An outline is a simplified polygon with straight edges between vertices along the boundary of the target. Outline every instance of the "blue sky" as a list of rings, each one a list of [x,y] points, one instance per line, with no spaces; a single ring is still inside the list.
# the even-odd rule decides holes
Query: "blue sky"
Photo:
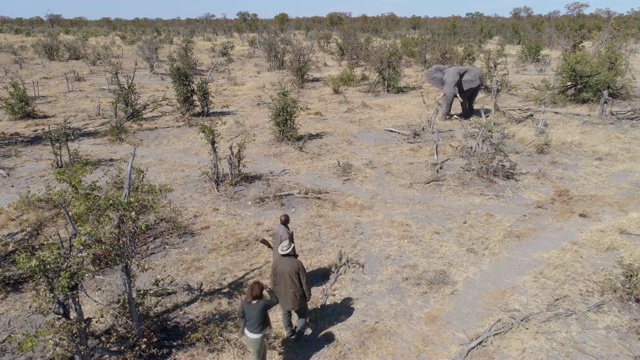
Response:
[[[273,18],[277,13],[286,12],[290,17],[323,16],[330,12],[351,12],[354,17],[362,14],[375,15],[392,12],[399,16],[439,16],[464,15],[469,12],[479,11],[488,15],[496,14],[507,17],[513,7],[530,6],[536,14],[545,14],[554,10],[559,10],[564,14],[564,6],[574,0],[557,1],[545,0],[533,0],[518,2],[504,0],[482,1],[471,1],[387,0],[322,0],[318,1],[292,0],[280,1],[258,0],[184,0],[180,1],[174,0],[0,0],[0,15],[12,17],[24,17],[43,16],[49,11],[56,14],[61,14],[66,18],[82,16],[92,19],[104,17],[133,18],[137,17],[160,18],[194,18],[208,12],[220,17],[224,14],[233,19],[238,11],[247,11],[258,14],[259,18]],[[597,1],[582,1],[591,5],[587,12],[591,12],[598,8],[609,8],[620,13],[625,13],[635,7],[640,9],[640,3],[636,0],[599,0]]]

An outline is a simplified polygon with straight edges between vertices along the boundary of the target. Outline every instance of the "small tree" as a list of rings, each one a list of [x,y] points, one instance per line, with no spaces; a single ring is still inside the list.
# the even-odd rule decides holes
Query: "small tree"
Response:
[[[20,119],[28,119],[37,118],[39,115],[37,111],[34,97],[29,96],[23,84],[22,84],[14,80],[9,82],[10,83],[3,88],[8,92],[8,97],[0,97],[0,104],[2,108],[11,119],[19,120]]]
[[[228,167],[229,171],[229,183],[234,186],[242,182],[244,176],[243,172],[244,162],[244,151],[246,146],[245,142],[239,142],[234,151],[234,144],[229,145],[229,154],[227,158]]]
[[[195,43],[193,39],[189,37],[184,37],[179,45],[177,50],[173,55],[169,57],[169,63],[177,65],[180,67],[192,77],[198,74],[198,65],[197,61],[194,56]]]
[[[289,52],[291,39],[287,35],[279,32],[271,28],[266,30],[261,34],[258,42],[258,46],[265,54],[270,69],[279,70],[286,68],[286,57]]]
[[[67,234],[64,238],[58,231],[48,239],[43,239],[34,253],[21,255],[18,260],[19,268],[30,274],[38,285],[38,299],[43,310],[49,307],[59,319],[58,334],[59,338],[53,342],[56,346],[58,352],[73,354],[75,359],[84,360],[90,360],[89,336],[88,335],[91,322],[85,317],[80,295],[83,290],[85,280],[94,270],[90,259],[94,251],[88,238],[81,235],[77,226],[65,205],[59,204],[60,209],[68,225]]]
[[[290,90],[282,81],[279,85],[276,95],[271,97],[272,104],[269,106],[270,112],[270,118],[275,131],[275,136],[278,141],[295,141],[299,139],[298,129],[296,123],[296,118],[298,117],[299,107],[299,101],[292,95]]]
[[[499,110],[498,100],[501,94],[510,87],[509,80],[509,73],[507,65],[507,53],[506,55],[504,44],[502,44],[495,50],[488,49],[483,52],[483,75],[485,83],[491,93],[492,104],[491,109],[492,114]]]
[[[218,144],[220,136],[214,125],[200,124],[199,130],[203,135],[210,147],[212,168],[210,173],[206,174],[214,185],[215,189],[219,192],[219,187],[222,181],[222,177],[220,171],[218,152]]]
[[[295,82],[297,86],[302,87],[307,80],[308,76],[313,64],[312,56],[313,52],[313,46],[298,42],[292,44],[288,65],[289,70],[292,74]]]

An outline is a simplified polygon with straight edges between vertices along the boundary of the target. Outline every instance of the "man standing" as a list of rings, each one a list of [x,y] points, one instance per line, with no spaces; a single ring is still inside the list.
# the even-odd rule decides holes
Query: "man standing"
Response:
[[[288,214],[282,214],[279,219],[280,224],[275,227],[272,232],[272,242],[273,256],[274,260],[279,256],[278,252],[278,248],[281,243],[285,241],[289,241],[293,246],[294,242],[294,238],[293,233],[289,228],[290,218]],[[292,248],[292,255],[296,255],[296,250]]]
[[[274,258],[272,268],[271,279],[272,287],[278,297],[282,311],[283,322],[287,338],[294,338],[299,339],[304,333],[308,315],[308,302],[310,301],[311,293],[307,277],[307,273],[305,268],[301,261],[293,254],[294,244],[287,240],[279,244],[277,251],[279,256]],[[292,327],[292,312],[295,312],[298,318],[296,327]]]

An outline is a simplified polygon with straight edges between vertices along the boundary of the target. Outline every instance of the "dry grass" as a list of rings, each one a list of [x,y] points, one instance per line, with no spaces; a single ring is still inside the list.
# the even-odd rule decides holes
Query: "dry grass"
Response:
[[[246,172],[265,175],[263,180],[240,187],[226,197],[217,195],[200,174],[208,164],[207,145],[195,127],[188,127],[171,107],[165,106],[122,145],[114,145],[99,137],[85,137],[73,144],[86,157],[115,160],[115,166],[123,166],[133,145],[138,145],[137,163],[147,168],[150,181],[173,185],[172,202],[182,207],[196,232],[195,237],[182,239],[147,263],[150,269],[139,277],[140,285],[150,284],[156,276],[171,275],[181,284],[203,283],[204,292],[214,294],[184,306],[190,295],[184,293],[167,301],[184,305],[172,313],[172,321],[202,323],[216,312],[234,311],[241,287],[251,280],[267,280],[271,254],[253,239],[266,236],[282,212],[290,213],[300,257],[309,271],[329,267],[339,249],[365,264],[364,272],[351,272],[338,280],[329,301],[337,313],[344,312],[345,317],[334,321],[302,349],[321,359],[449,358],[459,353],[469,339],[497,318],[513,312],[523,313],[549,306],[557,297],[559,308],[586,306],[600,297],[598,282],[615,268],[615,260],[622,255],[638,260],[637,239],[620,235],[619,229],[637,225],[640,188],[640,164],[634,151],[640,139],[637,123],[612,123],[587,116],[597,111],[588,107],[566,107],[563,111],[585,113],[585,117],[546,114],[552,141],[549,155],[537,155],[532,144],[538,112],[532,121],[514,124],[497,119],[507,127],[511,155],[523,173],[516,182],[487,183],[462,170],[465,162],[459,156],[464,123],[455,120],[436,123],[442,137],[440,159],[451,158],[444,166],[444,181],[423,185],[433,160],[432,135],[425,135],[416,144],[401,136],[385,132],[383,128],[421,129],[432,111],[423,106],[420,91],[433,100],[440,93],[432,86],[398,95],[364,93],[361,88],[346,88],[341,96],[319,82],[308,83],[299,93],[303,108],[299,121],[301,134],[324,134],[297,147],[273,141],[266,102],[285,72],[269,72],[261,53],[251,56],[248,47],[235,38],[234,63],[213,74],[214,106],[229,105],[230,115],[222,116],[222,150],[239,134],[247,135]],[[621,340],[607,334],[625,334],[628,319],[608,303],[604,310],[549,323],[532,323],[529,331],[520,328],[490,342],[471,356],[486,358],[523,357],[581,357],[581,351],[600,357],[629,357]],[[102,69],[77,62],[40,64],[33,56],[20,74],[27,83],[39,79],[41,88],[40,109],[51,118],[34,121],[8,121],[0,114],[3,138],[16,131],[21,136],[41,134],[47,126],[73,115],[71,122],[86,129],[99,129],[106,119],[95,115],[98,102],[106,115],[109,98]],[[0,178],[0,205],[6,207],[27,190],[40,191],[51,182],[49,148],[41,144],[27,147],[8,146],[0,150],[1,166],[11,170],[9,178]],[[173,358],[227,359],[244,357],[244,346],[229,333],[228,344],[211,353],[202,341],[179,351]],[[523,105],[533,84],[553,73],[533,74],[518,70],[512,60],[510,67],[515,90],[502,98],[505,108]],[[137,76],[143,95],[173,95],[168,77],[140,70]],[[318,54],[319,65],[311,74],[321,79],[339,72],[339,64],[325,54]],[[322,190],[321,199],[291,197],[271,198],[274,193],[298,188]],[[87,79],[67,94],[63,74],[73,67]],[[274,338],[269,359],[296,358]],[[405,70],[405,84],[422,84],[423,69],[412,67]],[[209,64],[209,43],[199,42],[195,50],[203,69]],[[134,48],[124,47],[126,69],[132,69]],[[274,335],[283,333],[278,310],[273,311]],[[322,288],[315,287],[311,307],[317,308]],[[26,309],[11,309],[10,318],[16,321]],[[478,108],[490,104],[487,94],[479,95]],[[4,35],[0,41],[20,42],[27,39]],[[7,54],[0,54],[0,63],[11,64]],[[342,301],[349,298],[354,301],[351,309]],[[567,237],[553,237],[568,228]]]

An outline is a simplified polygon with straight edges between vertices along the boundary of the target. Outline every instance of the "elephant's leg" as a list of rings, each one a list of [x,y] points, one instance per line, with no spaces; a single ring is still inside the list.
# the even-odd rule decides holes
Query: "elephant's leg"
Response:
[[[467,100],[468,102],[468,117],[469,117],[473,116],[474,112],[474,103],[480,91],[480,87],[478,87],[474,89]]]
[[[470,117],[469,112],[469,105],[470,105],[466,99],[464,99],[461,101],[462,117],[466,119]]]

